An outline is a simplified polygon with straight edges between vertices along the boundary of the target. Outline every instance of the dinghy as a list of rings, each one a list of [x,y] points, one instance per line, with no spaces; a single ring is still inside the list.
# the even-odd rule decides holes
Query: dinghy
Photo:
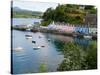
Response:
[[[26,39],[31,39],[32,37],[32,35],[30,34],[25,35],[26,37]]]
[[[51,41],[49,38],[48,41]]]
[[[24,49],[21,47],[17,47],[12,50],[16,51],[20,51]]]
[[[40,35],[39,38],[42,38]]]
[[[36,43],[36,41],[32,41],[32,43]]]
[[[42,46],[40,47],[44,47],[46,46]]]
[[[36,50],[40,49],[41,47],[40,46],[36,47],[33,46],[33,49]]]
[[[89,39],[91,39],[93,37],[89,35],[84,35],[84,38]]]

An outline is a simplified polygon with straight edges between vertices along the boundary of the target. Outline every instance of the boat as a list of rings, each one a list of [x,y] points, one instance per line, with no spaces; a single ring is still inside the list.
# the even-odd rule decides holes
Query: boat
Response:
[[[39,38],[42,38],[40,35]]]
[[[31,31],[31,29],[26,29],[26,31]]]
[[[84,35],[84,38],[89,39],[93,38],[92,37],[91,35]]]
[[[51,41],[49,38],[48,41]]]
[[[16,51],[20,51],[24,49],[21,47],[17,47],[12,50]]]
[[[26,39],[31,39],[33,37],[26,37]]]
[[[32,37],[32,35],[31,34],[27,34],[24,36],[28,37]]]
[[[40,49],[41,47],[40,46],[36,47],[33,46],[33,49],[36,50]]]
[[[32,43],[36,43],[36,41],[32,41]]]
[[[97,35],[92,35],[92,39],[95,40],[97,40]]]
[[[46,46],[42,46],[40,47],[44,47]]]
[[[32,35],[31,34],[27,34],[24,36],[28,39],[31,39],[32,37]]]

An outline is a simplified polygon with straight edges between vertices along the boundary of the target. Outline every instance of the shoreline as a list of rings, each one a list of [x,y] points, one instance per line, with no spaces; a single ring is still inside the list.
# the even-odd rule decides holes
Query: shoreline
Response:
[[[73,32],[73,33],[64,32],[60,32],[56,30],[48,30],[44,29],[46,30],[42,29],[37,30],[39,29],[32,29],[29,31],[27,32],[33,32],[34,33],[38,32],[47,33],[59,35],[70,36],[71,37],[84,38],[84,36],[88,36],[85,34],[77,33]],[[28,31],[24,28],[13,28],[10,30],[14,30],[12,29],[22,31]],[[89,36],[93,36],[92,37],[91,39],[93,40],[97,40],[97,35],[89,35]]]

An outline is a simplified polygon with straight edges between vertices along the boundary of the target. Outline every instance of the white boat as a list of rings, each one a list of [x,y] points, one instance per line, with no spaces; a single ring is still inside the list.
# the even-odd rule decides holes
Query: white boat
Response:
[[[26,31],[31,31],[31,29],[26,29]]]
[[[24,36],[28,37],[32,37],[32,35],[31,34],[27,34]]]
[[[84,35],[84,38],[89,39],[91,39],[93,37],[89,35]]]
[[[32,48],[36,50],[42,48],[40,46],[36,47],[32,46],[34,47]]]
[[[16,51],[20,51],[24,49],[21,47],[17,47],[12,50]]]
[[[32,37],[32,35],[31,34],[27,34],[25,35],[27,39],[31,39]]]
[[[26,37],[26,39],[31,39],[33,37]]]

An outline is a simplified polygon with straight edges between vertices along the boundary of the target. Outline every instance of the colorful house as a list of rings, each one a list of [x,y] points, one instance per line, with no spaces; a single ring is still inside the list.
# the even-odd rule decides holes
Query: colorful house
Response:
[[[92,27],[91,28],[89,27],[88,29],[87,25],[78,25],[74,26],[76,25],[66,24],[53,24],[55,23],[48,25],[48,29],[51,30],[57,30],[63,32],[68,32],[69,33],[76,32],[84,34],[86,34],[91,33],[89,34],[93,33],[97,33],[97,28],[95,27],[96,28]]]
[[[97,28],[89,28],[89,33],[92,34],[97,34]]]
[[[83,34],[87,34],[89,29],[87,27],[81,26],[76,26],[75,28],[75,32],[82,33]]]

